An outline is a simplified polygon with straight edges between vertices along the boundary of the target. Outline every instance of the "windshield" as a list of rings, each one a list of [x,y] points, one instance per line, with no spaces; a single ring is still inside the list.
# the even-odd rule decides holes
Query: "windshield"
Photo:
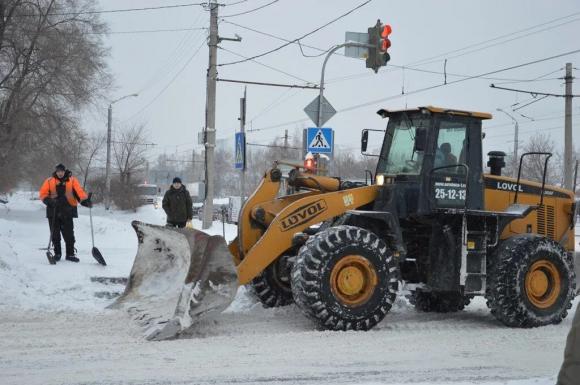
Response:
[[[387,131],[377,170],[378,173],[391,174],[411,174],[416,175],[420,173],[423,161],[426,134],[430,119],[417,115],[401,114],[390,118],[387,128]],[[416,140],[419,133],[419,140]]]
[[[157,193],[157,187],[155,186],[137,186],[137,194],[140,195],[156,195]]]

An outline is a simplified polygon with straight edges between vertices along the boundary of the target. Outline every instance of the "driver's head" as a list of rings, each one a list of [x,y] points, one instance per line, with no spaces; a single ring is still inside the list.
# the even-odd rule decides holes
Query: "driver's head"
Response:
[[[441,144],[440,149],[442,153],[447,154],[451,153],[451,146],[450,144],[446,142]]]

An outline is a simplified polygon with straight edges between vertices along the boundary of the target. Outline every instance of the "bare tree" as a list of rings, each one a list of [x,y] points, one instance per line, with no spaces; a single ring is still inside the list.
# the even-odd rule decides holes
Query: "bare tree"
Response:
[[[546,156],[540,155],[525,156],[522,165],[522,178],[524,178],[541,182],[544,174],[544,167]],[[526,142],[523,148],[523,153],[530,152],[543,152],[554,153],[555,145],[548,135],[541,133],[537,133]],[[550,159],[551,163],[546,170],[546,183],[553,184],[561,183],[563,176],[561,171],[558,171],[557,160],[557,156],[556,159],[552,158]]]
[[[126,129],[122,129],[116,137],[113,146],[114,163],[119,175],[119,181],[121,185],[128,186],[132,185],[132,178],[143,172],[146,164],[146,160],[145,156],[147,151],[145,129],[143,125],[138,125]]]
[[[46,138],[53,135],[63,138],[78,129],[78,112],[90,102],[99,98],[110,82],[105,59],[107,52],[102,43],[102,33],[106,31],[106,26],[99,19],[98,14],[85,11],[94,10],[94,2],[87,0],[1,0],[0,5],[0,169],[10,168],[22,170],[13,166],[22,164],[31,154],[22,150],[25,145],[32,142],[39,147],[33,147],[34,157],[51,151],[37,151],[55,142]],[[0,190],[12,186],[22,173],[13,175],[13,180],[0,179]],[[47,159],[39,164],[46,164]],[[44,139],[40,142],[37,137]]]

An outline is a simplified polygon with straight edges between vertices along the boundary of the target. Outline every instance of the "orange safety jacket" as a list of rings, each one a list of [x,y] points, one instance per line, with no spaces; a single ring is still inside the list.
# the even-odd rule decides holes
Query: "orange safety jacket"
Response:
[[[69,204],[73,207],[77,206],[78,201],[82,201],[88,198],[87,194],[80,185],[80,184],[76,178],[72,176],[68,176],[68,178],[65,177],[65,195]],[[39,191],[39,197],[42,202],[46,197],[50,198],[57,198],[57,191],[56,187],[59,180],[54,176],[46,179]]]

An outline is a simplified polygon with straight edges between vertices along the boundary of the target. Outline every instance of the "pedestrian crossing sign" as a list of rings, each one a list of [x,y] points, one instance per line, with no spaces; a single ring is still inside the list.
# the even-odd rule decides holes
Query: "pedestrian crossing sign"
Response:
[[[332,154],[333,150],[333,132],[332,128],[308,128],[307,135],[307,152],[327,154]]]
[[[246,146],[245,133],[241,132],[235,133],[235,152],[234,165],[235,169],[245,170],[246,166],[246,161],[245,157],[246,153],[245,148]]]

